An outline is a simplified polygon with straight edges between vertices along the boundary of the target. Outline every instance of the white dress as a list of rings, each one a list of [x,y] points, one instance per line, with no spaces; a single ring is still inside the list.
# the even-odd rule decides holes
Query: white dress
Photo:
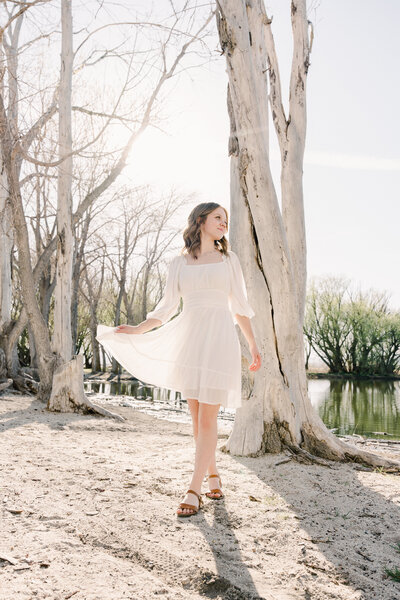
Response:
[[[170,263],[164,295],[154,310],[146,314],[146,318],[158,318],[163,325],[143,334],[132,334],[116,333],[114,327],[98,326],[96,339],[104,346],[127,371],[142,382],[180,392],[183,398],[196,398],[199,402],[235,408],[241,406],[241,349],[235,325],[235,313],[252,318],[255,314],[247,299],[247,294],[241,266],[236,254],[229,250],[227,257],[222,254],[220,262],[203,264],[187,264],[185,255],[175,256]],[[183,301],[183,310],[172,320],[179,307],[181,296]]]

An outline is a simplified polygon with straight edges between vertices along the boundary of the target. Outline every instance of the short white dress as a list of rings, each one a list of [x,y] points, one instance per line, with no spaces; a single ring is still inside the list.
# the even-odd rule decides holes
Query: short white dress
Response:
[[[173,258],[170,263],[164,295],[154,310],[147,313],[146,318],[157,318],[162,322],[162,326],[142,334],[132,334],[116,333],[114,327],[99,325],[96,338],[127,371],[142,382],[180,392],[183,399],[196,398],[199,402],[233,408],[241,407],[241,352],[239,340],[235,326],[237,322],[235,314],[243,315],[252,318],[255,314],[247,299],[247,293],[239,258],[230,249],[227,256],[221,253],[221,260],[215,263],[199,264],[187,264],[185,255],[181,254]],[[173,319],[178,310],[181,297],[183,301],[183,310]]]

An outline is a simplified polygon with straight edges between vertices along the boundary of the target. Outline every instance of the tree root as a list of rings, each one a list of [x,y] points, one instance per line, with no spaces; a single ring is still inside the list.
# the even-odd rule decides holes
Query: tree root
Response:
[[[39,387],[39,383],[30,376],[22,372],[21,374],[17,374],[13,377],[12,381],[14,388],[22,393],[30,395],[38,393]]]
[[[13,385],[13,381],[12,379],[8,379],[4,381],[1,381],[0,384],[0,392],[5,390],[6,389],[7,389]]]
[[[113,412],[99,405],[92,402],[88,399],[85,394],[83,398],[77,406],[78,410],[83,414],[97,414],[108,417],[113,418],[119,421],[123,421],[127,420],[123,416]]]
[[[285,448],[297,462],[305,464],[316,464],[330,468],[332,467],[328,460],[319,457],[310,453],[299,446],[285,445]]]
[[[331,468],[333,462],[350,462],[355,463],[369,470],[378,469],[383,473],[400,474],[400,462],[386,458],[372,452],[368,452],[340,439],[328,430],[323,423],[313,422],[303,423],[301,430],[301,441],[297,440],[291,430],[288,422],[277,418],[272,421],[264,422],[264,432],[258,450],[249,450],[243,446],[247,437],[236,434],[232,440],[232,434],[220,451],[244,456],[258,457],[267,454],[272,454],[288,452],[292,458],[298,462],[306,464],[316,464]]]
[[[99,415],[113,418],[119,421],[126,421],[125,417],[109,410],[90,401],[84,393],[83,382],[83,360],[81,355],[76,355],[72,360],[65,364],[60,365],[53,375],[53,386],[51,396],[48,402],[47,409],[51,411],[60,412],[78,412],[84,414],[99,414]]]
[[[85,394],[80,395],[79,400],[75,397],[72,397],[68,388],[67,387],[58,391],[58,398],[64,409],[57,407],[55,403],[48,404],[47,409],[53,412],[71,412],[85,414],[96,414],[108,417],[113,418],[119,421],[126,421],[125,417],[124,417],[90,401]]]
[[[358,463],[365,467],[376,468],[380,468],[383,472],[400,473],[400,462],[386,458],[372,452],[368,452],[338,438],[328,430],[324,431],[316,427],[314,432],[312,424],[304,424],[302,430],[303,441],[300,446],[314,456],[323,457],[332,460],[337,461]]]

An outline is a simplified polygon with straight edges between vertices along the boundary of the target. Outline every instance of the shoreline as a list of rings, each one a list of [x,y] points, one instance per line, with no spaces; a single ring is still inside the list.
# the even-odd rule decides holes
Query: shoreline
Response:
[[[317,379],[348,380],[385,381],[396,381],[400,380],[400,375],[357,375],[350,373],[343,373],[339,374],[320,371],[307,371],[306,375],[308,379]],[[115,383],[127,381],[130,382],[141,382],[127,372],[124,372],[119,375],[108,372],[101,372],[93,373],[86,371],[84,373],[84,380],[87,381],[102,383],[106,382]]]
[[[2,452],[0,459],[3,476],[1,487],[3,533],[0,548],[0,600],[41,599],[107,600],[167,598],[173,600],[198,600],[208,597],[220,599],[312,600],[391,600],[400,595],[400,584],[388,579],[383,569],[400,567],[400,555],[393,546],[400,543],[400,477],[361,469],[357,465],[331,463],[331,468],[299,464],[283,454],[251,458],[231,456],[216,450],[225,497],[222,501],[205,500],[205,506],[194,518],[176,518],[175,511],[189,485],[194,457],[194,444],[190,425],[162,420],[121,406],[114,409],[127,418],[123,423],[97,416],[48,412],[33,396],[5,395],[0,397]],[[399,459],[399,452],[377,448],[378,453]],[[219,428],[218,449],[223,445],[228,432]]]
[[[370,381],[396,381],[400,380],[400,375],[392,375],[388,376],[378,375],[356,375],[349,373],[338,374],[315,371],[316,372],[307,372],[307,378],[312,379],[320,379],[343,380],[352,380],[359,381],[357,380]]]

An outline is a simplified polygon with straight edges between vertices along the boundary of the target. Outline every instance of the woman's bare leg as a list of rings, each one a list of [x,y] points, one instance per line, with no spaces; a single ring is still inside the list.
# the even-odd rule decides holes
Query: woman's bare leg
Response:
[[[187,403],[188,403],[192,419],[192,425],[194,440],[197,445],[198,426],[199,403],[197,399],[187,399]],[[208,465],[207,472],[209,475],[214,474],[218,474],[216,462],[216,456],[214,452]]]
[[[217,417],[219,410],[219,404],[215,405],[202,403],[198,403],[198,412],[197,423],[195,465],[190,488],[200,494],[202,482],[209,466],[215,458],[215,454],[217,443]],[[182,502],[198,505],[198,498],[192,494],[187,494]],[[178,509],[179,512],[191,512],[190,509]]]

